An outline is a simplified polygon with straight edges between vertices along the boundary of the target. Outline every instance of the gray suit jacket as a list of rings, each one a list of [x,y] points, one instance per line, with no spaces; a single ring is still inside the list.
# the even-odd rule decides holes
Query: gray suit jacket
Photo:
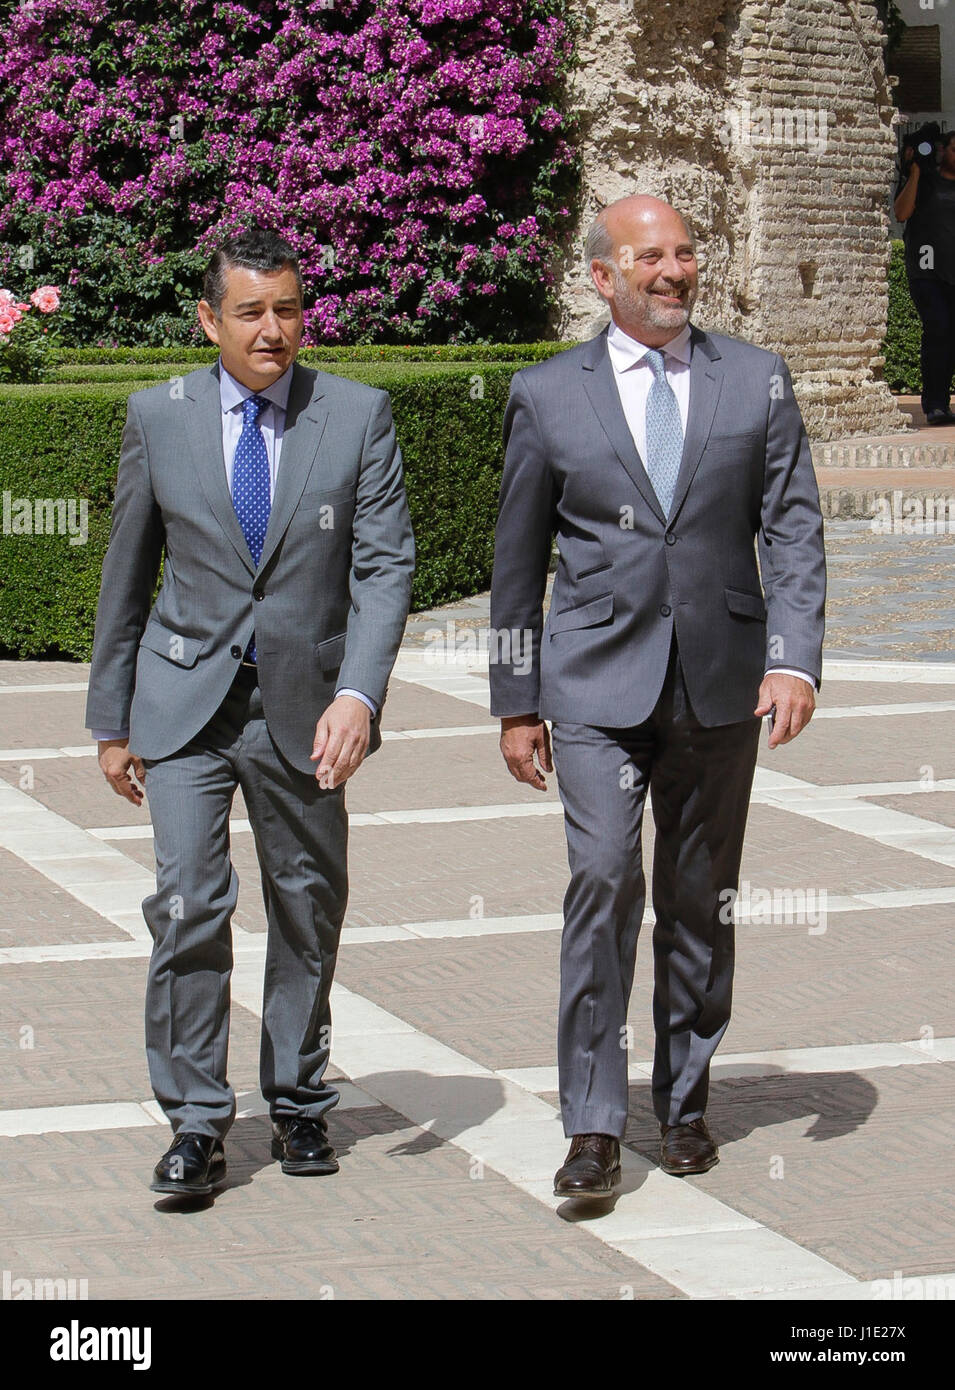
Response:
[[[606,334],[515,374],[505,418],[506,457],[500,497],[491,601],[491,713],[500,716],[539,713],[541,718],[608,727],[629,727],[649,718],[662,687],[674,628],[693,712],[708,727],[751,718],[764,670],[776,666],[801,668],[820,680],[825,591],[823,526],[809,445],[785,363],[776,353],[693,327],[689,411],[682,461],[670,516],[665,519],[625,420],[608,352]],[[560,555],[546,626],[542,621],[542,604],[554,532]]]
[[[310,760],[316,722],[340,686],[356,688],[378,703],[369,752],[380,747],[380,712],[410,606],[414,548],[401,465],[387,392],[294,365],[275,492],[260,564],[254,565],[229,493],[223,455],[218,367],[192,372],[179,384],[157,386],[130,396],[97,615],[86,714],[88,728],[129,728],[129,750],[148,759],[162,759],[183,747],[214,714],[229,689],[254,629],[264,712],[269,731],[287,761],[311,774],[318,765]],[[162,558],[164,579],[154,607],[151,601]]]

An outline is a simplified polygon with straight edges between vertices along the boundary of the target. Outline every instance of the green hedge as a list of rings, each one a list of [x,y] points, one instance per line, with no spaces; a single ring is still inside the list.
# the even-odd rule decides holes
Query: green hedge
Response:
[[[0,530],[0,656],[89,659],[102,560],[108,539],[116,467],[128,394],[152,382],[143,380],[0,387],[0,460],[5,522],[14,520],[13,501],[18,498],[87,499],[88,533],[86,544],[71,545],[66,534],[18,535]],[[340,372],[389,390],[404,460],[406,485],[418,549],[413,608],[425,608],[477,592],[489,586],[493,555],[493,531],[502,462],[501,425],[511,377],[518,364],[495,362],[358,363]]]
[[[171,380],[195,370],[196,364],[179,360],[163,364],[61,365],[55,369],[54,382],[75,384],[98,383],[126,383],[130,390],[149,384]],[[395,379],[417,378],[459,370],[468,370],[473,373],[483,373],[489,363],[476,361],[454,363],[438,362],[369,362],[347,363],[331,361],[321,364],[321,370],[331,374],[347,376],[353,379],[376,382],[382,374]],[[526,363],[517,362],[510,370],[515,370]]]
[[[521,344],[418,346],[376,345],[306,347],[301,349],[298,359],[305,364],[340,362],[390,362],[473,361],[496,362],[512,361],[527,362],[542,360],[573,345],[573,343],[538,342]],[[211,345],[196,348],[178,347],[161,348],[147,347],[71,348],[61,350],[58,360],[62,364],[84,365],[192,363],[193,367],[215,361],[218,350]]]
[[[892,244],[892,255],[889,276],[889,295],[886,339],[883,345],[885,359],[884,376],[890,390],[904,394],[920,394],[922,387],[920,362],[921,323],[909,292],[905,270],[903,241],[895,240]]]

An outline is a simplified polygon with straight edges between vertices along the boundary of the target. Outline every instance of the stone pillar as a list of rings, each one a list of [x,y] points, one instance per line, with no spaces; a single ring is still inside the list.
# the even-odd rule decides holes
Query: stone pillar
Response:
[[[570,99],[582,122],[584,168],[579,227],[565,265],[557,332],[565,338],[590,337],[608,318],[582,264],[583,238],[597,208],[628,192],[648,192],[667,199],[683,212],[698,240],[702,291],[693,318],[704,327],[732,334],[782,353],[790,365],[809,432],[817,440],[902,430],[907,423],[881,379],[889,255],[888,206],[894,191],[893,106],[884,73],[882,31],[873,5],[859,0],[595,0],[583,5],[586,28]]]

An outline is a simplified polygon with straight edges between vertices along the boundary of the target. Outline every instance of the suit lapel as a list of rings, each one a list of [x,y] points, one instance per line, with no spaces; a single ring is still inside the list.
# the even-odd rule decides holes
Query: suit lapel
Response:
[[[671,525],[678,514],[693,478],[699,466],[712,426],[723,383],[723,370],[719,352],[708,336],[694,326],[691,331],[690,393],[687,426],[682,457],[669,518]]]
[[[635,445],[623,410],[607,345],[607,329],[589,342],[583,361],[585,389],[601,425],[618,458],[652,511],[662,523],[666,521],[643,462]],[[713,422],[723,383],[723,372],[718,349],[701,329],[691,326],[690,394],[686,436],[669,519],[672,524],[681,506],[700,463]]]
[[[189,383],[190,418],[188,422],[187,437],[195,457],[197,472],[210,508],[241,560],[251,573],[255,573],[255,567],[230,495],[225,467],[222,437],[222,418],[218,369],[214,367]]]
[[[295,364],[289,395],[277,478],[259,569],[268,563],[290,522],[303,491],[323,436],[330,412],[320,404],[324,392],[320,384],[321,377]]]
[[[295,364],[293,370],[275,490],[259,569],[267,563],[288,526],[305,485],[328,419],[328,411],[316,403],[324,396],[317,377]],[[190,404],[188,435],[195,457],[198,475],[209,505],[237,554],[252,575],[256,570],[229,491],[223,453],[221,408],[218,369],[214,367],[191,383],[187,398]]]
[[[607,329],[589,342],[583,360],[584,388],[602,428],[619,460],[649,507],[661,522],[666,523],[662,511],[630,432],[620,399],[607,346]]]

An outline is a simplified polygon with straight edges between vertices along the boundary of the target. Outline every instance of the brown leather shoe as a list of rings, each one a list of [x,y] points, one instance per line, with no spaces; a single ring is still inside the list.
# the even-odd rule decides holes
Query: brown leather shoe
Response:
[[[554,1195],[570,1198],[605,1199],[613,1194],[613,1190],[621,1178],[619,1142],[617,1138],[602,1134],[582,1134],[573,1136],[566,1160],[555,1176]]]
[[[705,1172],[719,1162],[718,1149],[709,1132],[704,1118],[701,1117],[686,1124],[672,1125],[661,1124],[661,1167],[666,1173],[679,1176]]]

